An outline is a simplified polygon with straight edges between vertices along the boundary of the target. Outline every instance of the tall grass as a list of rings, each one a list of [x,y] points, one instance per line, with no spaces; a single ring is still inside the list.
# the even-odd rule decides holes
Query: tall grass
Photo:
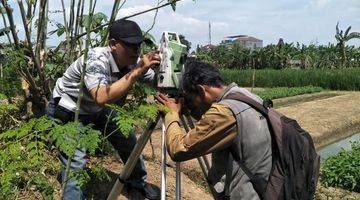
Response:
[[[255,76],[255,87],[294,87],[309,86],[309,85],[321,87],[325,89],[338,90],[360,90],[360,68],[351,68],[347,69],[317,69],[299,70],[293,69],[277,70],[269,69],[261,70],[257,70]],[[252,87],[252,76],[253,70],[236,70],[224,69],[220,71],[227,82],[235,82],[241,86],[246,87]]]
[[[304,87],[281,87],[269,88],[265,88],[265,90],[254,91],[254,93],[264,99],[276,99],[281,98],[294,96],[303,94],[307,94],[319,92],[323,91],[324,90],[320,87],[306,86],[302,86]]]

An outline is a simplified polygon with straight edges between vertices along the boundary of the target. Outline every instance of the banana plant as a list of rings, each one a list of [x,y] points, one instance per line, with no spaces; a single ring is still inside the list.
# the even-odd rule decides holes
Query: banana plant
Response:
[[[339,28],[339,23],[337,23],[336,28],[336,32],[335,37],[338,42],[337,45],[340,49],[342,59],[341,66],[341,67],[345,67],[346,63],[347,63],[346,46],[346,42],[347,42],[352,39],[360,39],[360,33],[358,32],[351,32],[350,34],[351,26],[348,27],[344,33],[342,29],[341,31]]]

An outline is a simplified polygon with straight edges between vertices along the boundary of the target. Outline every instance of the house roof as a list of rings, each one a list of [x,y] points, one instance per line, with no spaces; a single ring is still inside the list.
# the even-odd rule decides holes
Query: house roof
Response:
[[[227,38],[233,38],[231,39],[242,37],[247,37],[247,35],[236,35],[232,36],[227,36]]]
[[[215,45],[209,44],[204,46],[203,46],[200,48],[207,49],[211,49],[217,47]]]
[[[227,38],[235,39],[237,41],[247,41],[258,42],[262,42],[262,40],[256,38],[251,36],[245,35],[237,35],[233,36],[228,36]]]

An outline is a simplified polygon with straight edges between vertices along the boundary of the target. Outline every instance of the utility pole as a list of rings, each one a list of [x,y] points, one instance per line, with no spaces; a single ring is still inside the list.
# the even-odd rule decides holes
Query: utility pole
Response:
[[[211,22],[209,20],[209,43],[211,46]]]

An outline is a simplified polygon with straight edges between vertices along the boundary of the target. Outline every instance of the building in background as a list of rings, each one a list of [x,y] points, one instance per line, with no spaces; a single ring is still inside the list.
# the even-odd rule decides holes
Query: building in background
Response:
[[[263,47],[263,41],[254,37],[246,35],[238,35],[234,36],[230,36],[226,37],[226,39],[221,42],[220,45],[230,46],[234,44],[239,44],[245,47],[250,49],[261,48]]]

